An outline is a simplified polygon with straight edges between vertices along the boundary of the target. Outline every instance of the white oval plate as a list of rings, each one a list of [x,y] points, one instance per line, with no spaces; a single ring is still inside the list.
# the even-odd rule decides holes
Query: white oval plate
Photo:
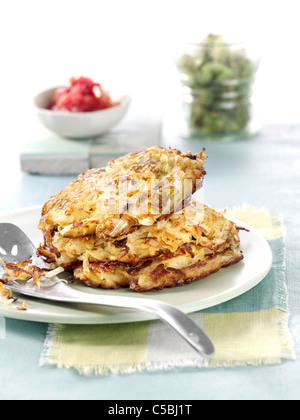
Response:
[[[266,277],[272,265],[272,253],[268,243],[261,234],[244,223],[233,219],[238,225],[250,231],[240,231],[241,245],[245,258],[239,263],[223,269],[216,273],[206,278],[181,287],[143,293],[136,293],[126,289],[113,290],[91,289],[84,286],[74,286],[88,293],[127,296],[160,300],[176,306],[186,313],[190,313],[209,308],[232,299],[253,288]],[[21,311],[13,309],[6,305],[0,303],[0,315],[10,318],[31,321],[51,323],[80,324],[103,324],[142,321],[156,319],[153,315],[137,311],[117,308],[101,307],[85,305],[53,303],[31,298],[23,298],[20,295],[19,302],[28,301],[28,311]],[[42,240],[42,234],[37,228],[41,213],[41,207],[35,207],[14,212],[0,218],[0,222],[14,223],[20,227],[31,239],[37,246]]]

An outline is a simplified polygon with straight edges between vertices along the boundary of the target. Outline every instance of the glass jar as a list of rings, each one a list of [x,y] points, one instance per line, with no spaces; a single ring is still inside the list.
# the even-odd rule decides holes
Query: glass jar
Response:
[[[182,132],[183,137],[195,137],[210,140],[226,141],[251,136],[257,133],[259,128],[254,112],[252,101],[253,86],[259,65],[259,58],[251,55],[244,43],[226,43],[221,35],[208,35],[203,42],[196,44],[184,44],[184,50],[180,54],[176,64],[179,72],[181,85],[184,122]]]

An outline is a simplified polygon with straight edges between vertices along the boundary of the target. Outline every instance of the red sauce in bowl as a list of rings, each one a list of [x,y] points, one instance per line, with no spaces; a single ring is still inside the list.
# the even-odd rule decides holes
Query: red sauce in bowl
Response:
[[[91,79],[84,77],[70,78],[70,86],[63,88],[57,89],[51,102],[49,108],[50,110],[70,112],[91,112],[110,108],[118,104],[113,101],[108,93],[104,91],[99,83],[94,83]]]

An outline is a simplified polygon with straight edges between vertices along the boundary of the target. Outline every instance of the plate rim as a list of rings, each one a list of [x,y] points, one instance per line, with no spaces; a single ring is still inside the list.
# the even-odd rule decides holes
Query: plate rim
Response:
[[[57,324],[88,325],[100,325],[149,321],[157,319],[157,317],[149,313],[138,311],[128,311],[128,313],[114,314],[97,318],[96,314],[88,316],[87,315],[82,319],[78,316],[73,316],[68,313],[59,314],[55,313],[38,314],[33,311],[20,311],[0,303],[0,315],[8,318],[33,322]],[[264,280],[272,268],[273,260],[273,256],[271,248],[268,242],[258,230],[244,222],[232,217],[226,217],[230,220],[242,227],[252,231],[260,238],[266,247],[266,251],[268,252],[265,270],[255,277],[241,286],[223,291],[219,297],[212,296],[203,302],[197,300],[190,303],[186,303],[182,305],[174,305],[185,313],[189,314],[207,309],[209,309],[236,298],[251,290]],[[41,211],[43,205],[36,205],[14,210],[10,212],[0,213],[0,223],[6,218],[12,218],[23,215],[21,214]],[[44,305],[66,306],[55,302],[44,301]],[[30,297],[28,300],[35,301],[36,299]],[[184,285],[183,288],[189,285]]]

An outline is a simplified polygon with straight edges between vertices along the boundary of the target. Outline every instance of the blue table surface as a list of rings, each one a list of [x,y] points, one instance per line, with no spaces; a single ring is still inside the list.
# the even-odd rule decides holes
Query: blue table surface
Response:
[[[47,324],[6,319],[6,338],[0,341],[0,400],[15,400],[19,399],[40,400],[44,399],[127,400],[140,400],[144,399],[159,400],[221,400],[264,399],[277,400],[298,399],[300,395],[300,361],[284,361],[278,365],[251,367],[207,369],[176,369],[168,372],[142,373],[121,376],[115,375],[82,377],[72,370],[60,369],[53,367],[39,367],[38,362],[43,346],[47,328]],[[272,125],[264,127],[259,135],[254,138],[230,143],[207,143],[196,140],[183,140],[176,136],[165,136],[164,145],[194,152],[198,151],[204,146],[209,157],[206,167],[207,173],[204,189],[204,202],[215,208],[229,207],[246,203],[267,208],[269,210],[283,215],[287,234],[287,256],[286,264],[290,311],[290,326],[294,340],[297,356],[300,351],[299,275],[300,227],[300,125]],[[15,210],[42,204],[66,186],[76,176],[39,176],[22,173],[19,168],[19,160],[15,145],[11,144],[2,152],[0,170],[2,197],[0,204],[0,213],[5,214]]]

